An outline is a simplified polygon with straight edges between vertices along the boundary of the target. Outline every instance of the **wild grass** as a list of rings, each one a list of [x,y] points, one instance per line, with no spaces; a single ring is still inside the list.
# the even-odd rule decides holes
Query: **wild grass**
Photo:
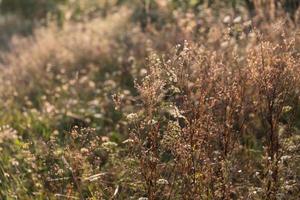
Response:
[[[0,78],[0,199],[6,199],[190,199],[297,199],[300,193],[299,125],[300,43],[298,19],[299,9],[286,12],[286,1],[280,4],[273,1],[242,1],[235,4],[211,3],[205,0],[202,4],[155,1],[144,1],[125,5],[113,4],[104,16],[88,16],[86,20],[67,20],[62,27],[50,22],[47,26],[35,27],[31,36],[23,36],[12,34],[5,51],[1,51]]]

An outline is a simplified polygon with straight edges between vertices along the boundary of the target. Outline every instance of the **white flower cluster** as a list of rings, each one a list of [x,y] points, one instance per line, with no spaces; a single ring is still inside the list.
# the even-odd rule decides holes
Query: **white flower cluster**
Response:
[[[129,122],[132,122],[138,119],[138,115],[135,113],[131,113],[127,115],[126,118]]]

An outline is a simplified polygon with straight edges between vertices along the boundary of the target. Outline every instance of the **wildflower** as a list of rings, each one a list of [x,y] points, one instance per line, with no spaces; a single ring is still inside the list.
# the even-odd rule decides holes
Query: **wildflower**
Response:
[[[236,17],[233,21],[233,23],[237,24],[241,22],[242,21],[242,17],[240,16]]]
[[[100,113],[96,113],[95,115],[94,113],[94,117],[98,119],[104,118],[102,117],[104,116]]]
[[[231,19],[232,18],[228,15],[223,19],[223,23],[228,24],[230,23]]]
[[[148,198],[146,197],[141,197],[137,200],[148,200]]]
[[[165,179],[158,179],[157,182],[157,184],[162,185],[167,185],[168,183],[169,182]]]
[[[292,110],[292,107],[290,106],[285,106],[282,108],[282,112],[285,113],[286,113]]]
[[[89,152],[90,151],[86,148],[81,148],[80,151],[81,153],[85,154]]]
[[[123,144],[134,143],[134,140],[130,139],[126,139],[128,140],[125,140],[122,142]]]
[[[112,149],[118,146],[117,143],[113,142],[106,142],[102,144],[103,147],[108,149]]]
[[[12,165],[15,166],[19,166],[19,163],[16,159],[12,159],[11,162]]]
[[[140,70],[140,76],[145,76],[147,74],[147,70],[143,68],[143,69]]]
[[[138,115],[135,113],[131,113],[127,115],[126,118],[129,122],[132,122],[138,119]]]

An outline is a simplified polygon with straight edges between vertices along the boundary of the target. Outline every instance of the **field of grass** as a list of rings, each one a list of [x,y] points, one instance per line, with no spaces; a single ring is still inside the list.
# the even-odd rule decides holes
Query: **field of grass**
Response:
[[[0,200],[84,199],[95,200],[101,199],[174,200],[236,200],[240,199],[267,200],[298,200],[300,194],[300,3],[296,0],[89,0],[1,0],[0,5]]]

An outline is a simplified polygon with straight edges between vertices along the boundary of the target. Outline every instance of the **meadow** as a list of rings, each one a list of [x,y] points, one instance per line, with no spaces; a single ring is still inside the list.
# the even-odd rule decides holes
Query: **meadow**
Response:
[[[78,199],[83,200],[113,199],[164,200],[236,200],[240,199],[267,200],[298,200],[300,195],[300,2],[295,0],[94,0],[1,0],[0,5],[0,200]]]

